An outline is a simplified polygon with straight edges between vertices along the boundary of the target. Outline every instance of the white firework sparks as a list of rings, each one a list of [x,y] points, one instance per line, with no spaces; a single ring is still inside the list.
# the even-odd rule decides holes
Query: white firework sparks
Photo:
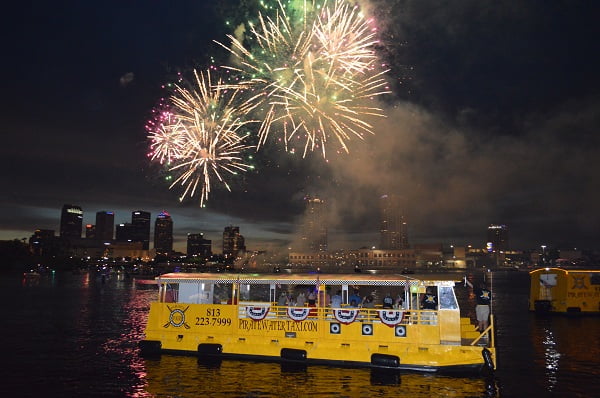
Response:
[[[262,121],[259,131],[259,149],[274,130],[283,134],[283,140],[287,146],[294,137],[304,140],[304,156],[318,147],[326,157],[326,145],[329,140],[336,147],[348,153],[347,141],[354,137],[361,139],[367,134],[373,134],[372,127],[366,120],[368,116],[384,116],[383,111],[375,106],[374,97],[388,93],[387,83],[384,78],[385,70],[378,70],[376,57],[373,47],[377,42],[373,30],[355,7],[351,7],[343,0],[337,0],[330,2],[305,2],[299,13],[293,10],[290,17],[281,2],[274,18],[260,16],[257,26],[250,25],[250,38],[254,45],[252,51],[246,49],[241,41],[230,35],[231,45],[227,48],[234,56],[238,65],[228,67],[242,75],[242,82],[224,86],[242,88],[260,93],[253,98],[262,113]],[[300,16],[294,24],[293,16]]]
[[[223,83],[218,81],[216,85],[212,85],[210,72],[200,73],[194,71],[195,87],[190,89],[177,85],[174,93],[170,99],[173,113],[172,124],[165,125],[163,130],[170,138],[161,140],[164,148],[157,144],[161,149],[161,153],[169,153],[173,155],[169,170],[178,175],[170,186],[172,188],[179,185],[184,187],[180,200],[188,196],[192,197],[200,190],[200,206],[204,206],[211,190],[211,179],[216,178],[226,189],[231,190],[225,178],[227,174],[234,175],[254,167],[243,162],[242,152],[252,146],[245,143],[246,135],[241,135],[240,128],[253,121],[243,119],[253,107],[250,103],[237,101],[237,90],[221,88]]]

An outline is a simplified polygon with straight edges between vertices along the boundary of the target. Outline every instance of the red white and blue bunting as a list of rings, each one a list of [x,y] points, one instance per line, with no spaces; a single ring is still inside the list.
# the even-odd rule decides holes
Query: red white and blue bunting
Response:
[[[270,306],[262,306],[258,307],[252,306],[247,306],[246,309],[246,313],[248,317],[256,321],[264,319],[268,313],[270,309]]]
[[[296,321],[302,321],[304,320],[308,317],[310,312],[310,308],[298,307],[288,307],[287,312],[288,317],[293,320]]]
[[[346,325],[351,323],[355,321],[359,313],[358,309],[345,310],[347,309],[334,309],[333,312],[335,319],[339,322]]]
[[[398,324],[402,321],[404,313],[403,311],[393,310],[378,310],[378,315],[380,320],[386,325],[390,327],[396,326]]]

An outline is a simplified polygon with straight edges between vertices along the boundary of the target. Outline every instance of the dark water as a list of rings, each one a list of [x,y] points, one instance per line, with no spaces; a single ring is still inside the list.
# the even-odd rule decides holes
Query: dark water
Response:
[[[490,275],[494,294],[494,310],[497,320],[498,369],[493,379],[451,377],[417,374],[382,374],[360,369],[346,369],[316,366],[299,369],[282,368],[279,364],[225,361],[218,365],[202,365],[193,357],[163,356],[159,361],[139,358],[136,342],[141,339],[150,301],[155,299],[156,291],[140,288],[133,280],[113,278],[105,282],[89,274],[73,275],[68,273],[43,276],[38,283],[24,283],[20,276],[0,275],[0,296],[3,308],[2,351],[4,362],[0,375],[0,397],[308,397],[539,397],[600,397],[600,317],[571,318],[563,317],[540,318],[527,311],[529,275],[524,272],[496,272]],[[457,292],[465,314],[474,315],[472,298],[468,289],[458,288]]]

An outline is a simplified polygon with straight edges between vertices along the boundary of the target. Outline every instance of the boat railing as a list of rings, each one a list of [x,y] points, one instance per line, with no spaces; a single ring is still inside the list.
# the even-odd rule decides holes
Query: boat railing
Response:
[[[304,319],[317,320],[321,320],[333,322],[343,317],[347,320],[351,318],[355,321],[370,323],[381,323],[382,311],[388,312],[389,316],[401,316],[401,321],[397,324],[411,325],[429,325],[434,326],[438,325],[438,312],[433,310],[415,310],[395,309],[371,308],[361,308],[346,306],[339,308],[305,306],[301,307],[287,306],[282,306],[261,302],[240,302],[238,306],[238,316],[240,319],[260,317],[260,319],[279,320],[294,320],[291,316],[296,315],[296,320]]]
[[[494,347],[495,342],[494,341],[495,336],[494,335],[494,315],[490,313],[490,319],[489,326],[483,331],[469,344],[472,345],[478,345],[479,342],[483,339],[484,343],[486,339],[490,340],[484,344],[486,344],[491,347]]]

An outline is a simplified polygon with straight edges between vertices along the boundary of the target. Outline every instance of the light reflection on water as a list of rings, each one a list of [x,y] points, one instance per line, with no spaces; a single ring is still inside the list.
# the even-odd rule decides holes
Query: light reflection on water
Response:
[[[224,361],[216,365],[201,364],[193,357],[165,356],[160,359],[149,359],[145,361],[148,385],[147,392],[155,397],[191,397],[202,396],[225,397],[301,397],[309,396],[326,397],[381,397],[394,396],[429,397],[479,397],[488,395],[488,386],[486,380],[479,378],[470,378],[448,377],[418,374],[406,374],[374,372],[367,369],[346,369],[322,366],[309,366],[304,368],[288,369],[275,363],[240,361]]]
[[[539,317],[527,311],[529,276],[523,272],[499,272],[491,278],[497,324],[498,368],[494,379],[448,377],[418,374],[384,375],[367,370],[312,366],[300,370],[283,368],[279,364],[232,361],[224,361],[218,366],[208,366],[191,357],[162,356],[160,360],[140,359],[137,344],[142,337],[150,301],[156,299],[156,291],[141,288],[130,279],[111,279],[104,283],[93,274],[43,276],[37,283],[23,283],[22,276],[0,276],[0,298],[4,305],[5,343],[3,351],[6,367],[0,374],[3,395],[11,396],[164,397],[224,396],[229,397],[302,397],[306,396],[361,397],[409,396],[416,398],[441,396],[460,397],[521,397],[525,396],[584,397],[600,396],[600,370],[598,366],[600,354],[600,317]],[[457,296],[464,314],[474,318],[474,301],[469,289],[457,287]]]
[[[559,365],[560,353],[557,351],[553,333],[550,329],[544,329],[545,337],[542,343],[545,348],[546,374],[547,382],[548,380],[547,387],[548,391],[552,391],[558,381],[556,376],[559,369]]]

